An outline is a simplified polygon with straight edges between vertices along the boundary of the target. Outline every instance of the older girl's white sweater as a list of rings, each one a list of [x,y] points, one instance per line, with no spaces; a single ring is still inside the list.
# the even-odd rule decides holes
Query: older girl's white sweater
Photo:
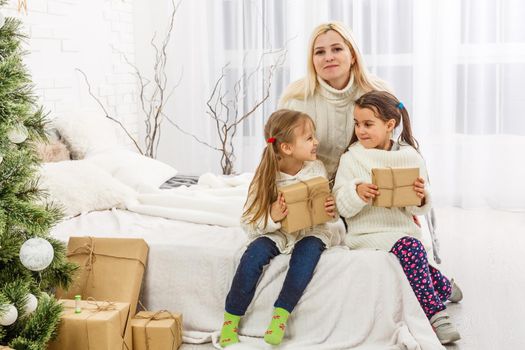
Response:
[[[341,158],[333,191],[339,213],[346,219],[348,226],[345,242],[352,249],[370,248],[389,251],[397,240],[407,235],[421,240],[421,228],[414,223],[413,215],[423,215],[431,209],[431,198],[428,189],[428,178],[423,158],[414,148],[408,145],[394,144],[391,151],[364,148],[360,143],[356,142],[350,146],[348,150]],[[425,181],[425,203],[422,207],[413,206],[398,208],[390,208],[376,207],[363,201],[356,192],[356,186],[361,183],[371,183],[371,168],[396,168],[419,167],[420,175]],[[428,252],[430,247],[426,246]]]
[[[330,222],[325,224],[317,225],[312,228],[304,229],[292,234],[288,234],[280,230],[281,226],[281,222],[275,223],[268,214],[268,221],[266,224],[263,218],[254,224],[248,224],[249,220],[245,217],[241,218],[241,226],[248,235],[250,242],[262,236],[266,236],[274,241],[279,249],[280,253],[287,254],[291,252],[296,242],[305,237],[310,236],[314,236],[322,240],[327,248],[341,243],[342,239],[341,234],[336,225]],[[299,180],[304,181],[318,176],[327,177],[326,169],[321,161],[317,160],[315,161],[307,161],[299,172],[293,176],[280,172],[277,175],[277,186],[278,188],[299,182]],[[337,221],[338,215],[333,221]]]

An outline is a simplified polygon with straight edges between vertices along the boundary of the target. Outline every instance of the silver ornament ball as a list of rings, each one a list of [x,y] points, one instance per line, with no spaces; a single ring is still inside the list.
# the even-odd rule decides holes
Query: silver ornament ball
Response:
[[[30,293],[27,296],[27,301],[25,305],[24,306],[24,311],[26,315],[29,314],[30,314],[35,311],[38,305],[38,300],[35,295],[34,295]]]
[[[31,238],[25,242],[20,249],[19,255],[22,263],[27,269],[34,271],[39,271],[43,270],[48,267],[51,263],[53,259],[54,255],[54,251],[52,245],[46,240],[42,238]]]
[[[7,131],[7,136],[9,140],[13,143],[18,144],[23,142],[28,138],[29,134],[29,133],[26,127],[22,124],[19,124],[9,129],[11,130]]]
[[[11,303],[0,308],[4,309],[8,309],[7,310],[1,318],[0,316],[0,325],[4,326],[8,326],[12,324],[17,320],[18,316],[18,312],[17,310]]]

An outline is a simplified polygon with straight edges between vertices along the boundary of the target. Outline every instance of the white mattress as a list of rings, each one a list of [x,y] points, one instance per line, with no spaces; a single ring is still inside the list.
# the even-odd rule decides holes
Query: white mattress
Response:
[[[291,317],[282,349],[320,350],[339,349],[442,349],[415,297],[395,257],[383,252],[371,251],[350,252],[341,246],[323,253],[313,279]],[[224,309],[224,303],[237,263],[246,243],[245,235],[239,227],[223,227],[190,223],[150,216],[117,209],[85,214],[58,224],[52,232],[53,236],[64,241],[73,236],[144,238],[150,247],[141,300],[146,307],[152,310],[168,309],[183,314],[184,339],[186,343],[216,343]],[[231,348],[267,348],[262,338],[286,272],[289,256],[277,256],[265,271],[257,289],[256,295],[241,326],[242,344]]]

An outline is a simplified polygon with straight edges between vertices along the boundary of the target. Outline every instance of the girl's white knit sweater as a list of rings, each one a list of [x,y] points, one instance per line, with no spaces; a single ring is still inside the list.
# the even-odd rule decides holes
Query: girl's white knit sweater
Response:
[[[339,213],[345,218],[348,225],[346,243],[351,249],[369,248],[389,251],[397,240],[407,235],[421,240],[421,228],[414,223],[413,215],[423,215],[431,209],[431,199],[428,187],[428,178],[423,158],[413,147],[403,144],[394,144],[391,151],[364,148],[360,143],[356,142],[350,146],[348,150],[341,158],[333,191]],[[400,208],[390,208],[376,207],[363,201],[356,192],[356,186],[361,183],[371,183],[371,168],[398,168],[419,167],[420,175],[425,181],[425,204],[420,207],[412,206]],[[428,252],[429,247],[425,247]]]
[[[327,248],[341,243],[342,238],[336,226],[330,223],[321,224],[308,229],[304,229],[296,233],[288,234],[280,230],[281,226],[281,222],[275,223],[268,214],[268,221],[265,225],[263,218],[254,224],[248,224],[249,220],[245,217],[241,218],[241,226],[248,236],[250,240],[250,242],[262,236],[265,236],[273,240],[282,254],[289,254],[293,249],[296,242],[305,237],[310,236],[314,236],[322,240]],[[307,161],[299,172],[293,176],[280,172],[277,175],[277,186],[278,188],[299,182],[299,180],[304,181],[318,176],[327,177],[326,169],[321,161],[317,160],[315,161]],[[338,215],[333,221],[337,221]]]

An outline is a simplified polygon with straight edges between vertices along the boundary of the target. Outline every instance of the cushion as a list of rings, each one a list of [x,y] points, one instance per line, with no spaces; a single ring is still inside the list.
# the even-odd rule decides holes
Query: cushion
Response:
[[[39,158],[42,162],[57,162],[66,160],[70,160],[70,153],[68,149],[64,143],[59,141],[51,141],[48,143],[36,142],[35,147],[36,151]]]
[[[119,140],[118,126],[110,120],[102,116],[94,114],[88,115],[69,116],[68,118],[58,118],[53,120],[53,125],[58,131],[64,140],[70,151],[72,159],[83,159],[89,154],[95,154],[114,149],[124,148],[124,142]]]
[[[139,154],[135,152],[127,150],[116,150],[88,157],[86,160],[92,163],[111,174],[115,178],[138,192],[143,193],[153,192],[157,191],[162,184],[177,174],[177,170],[165,163]]]
[[[68,161],[50,163],[42,163],[40,170],[40,188],[47,191],[49,195],[46,199],[46,202],[52,202],[61,206],[68,217],[77,215],[81,213],[97,210],[103,210],[113,208],[125,208],[125,204],[135,200],[137,193],[132,189],[116,180],[109,174],[91,163],[84,160]]]

